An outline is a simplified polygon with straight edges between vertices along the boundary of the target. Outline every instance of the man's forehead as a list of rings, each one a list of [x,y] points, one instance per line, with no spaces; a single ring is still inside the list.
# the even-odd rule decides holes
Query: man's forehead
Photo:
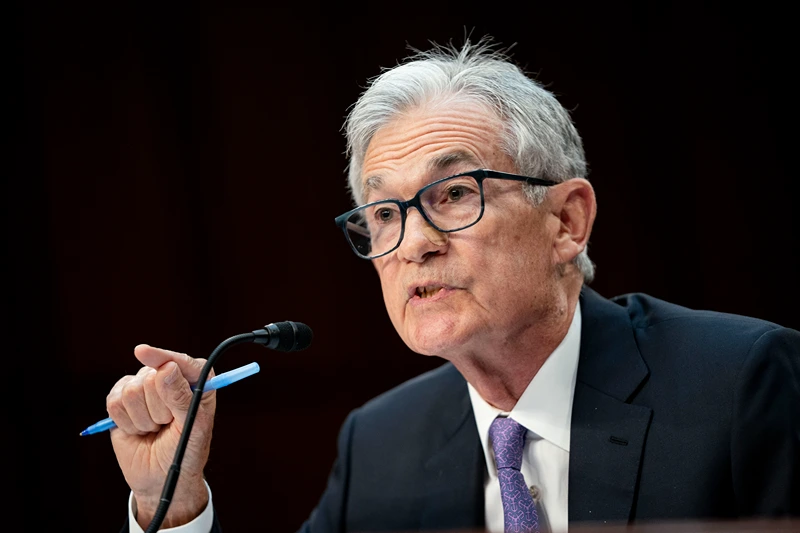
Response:
[[[464,150],[458,149],[453,150],[431,156],[425,163],[425,174],[429,176],[444,177],[438,174],[461,167],[464,169],[478,169],[481,165],[479,159],[472,154]],[[369,176],[364,180],[365,194],[367,195],[372,191],[377,191],[382,189],[387,185],[385,176],[381,174],[374,174]],[[409,176],[404,178],[409,180],[413,176]]]

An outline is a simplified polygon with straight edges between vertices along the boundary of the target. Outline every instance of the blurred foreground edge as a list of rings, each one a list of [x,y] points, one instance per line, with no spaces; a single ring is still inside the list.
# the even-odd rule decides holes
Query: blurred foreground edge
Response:
[[[663,521],[641,522],[632,525],[621,523],[612,524],[584,523],[569,528],[569,533],[613,533],[617,532],[638,533],[719,533],[727,532],[738,533],[757,533],[761,532],[782,533],[800,533],[800,519],[749,520],[723,521]]]
[[[582,523],[569,527],[569,533],[701,533],[721,533],[725,532],[740,533],[758,533],[762,532],[777,533],[800,533],[800,519],[778,519],[774,520],[704,521],[676,521],[642,522],[631,525],[624,523]],[[489,533],[483,529],[461,529],[459,530],[444,530],[437,533]],[[412,531],[398,533],[417,533]]]

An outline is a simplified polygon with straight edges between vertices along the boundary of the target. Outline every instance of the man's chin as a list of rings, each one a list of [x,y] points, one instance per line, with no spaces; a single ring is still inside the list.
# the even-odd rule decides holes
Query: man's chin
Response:
[[[464,344],[464,339],[460,336],[454,335],[452,327],[443,331],[439,331],[433,328],[421,328],[411,333],[406,339],[406,343],[410,349],[420,354],[428,356],[437,356],[446,358]]]

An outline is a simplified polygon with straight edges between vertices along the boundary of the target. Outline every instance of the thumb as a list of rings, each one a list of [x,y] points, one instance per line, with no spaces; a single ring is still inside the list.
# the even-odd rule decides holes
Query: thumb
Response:
[[[159,370],[164,365],[169,362],[174,362],[177,366],[184,378],[191,384],[196,383],[206,362],[206,359],[195,359],[186,354],[153,347],[145,344],[140,344],[134,348],[134,354],[139,361],[146,366]],[[209,373],[210,378],[214,373]]]
[[[206,362],[206,359],[196,359],[182,353],[157,348],[144,344],[135,347],[134,353],[138,360],[147,366],[156,369],[156,389],[158,394],[175,419],[183,424],[189,409],[193,395],[190,385],[196,383]],[[204,403],[210,401],[213,405],[214,392],[204,394]],[[209,374],[209,379],[214,376],[213,369]]]
[[[157,370],[156,377],[156,388],[160,397],[175,419],[182,424],[186,417],[192,400],[193,395],[188,382],[183,375],[178,365],[172,361],[167,361]]]

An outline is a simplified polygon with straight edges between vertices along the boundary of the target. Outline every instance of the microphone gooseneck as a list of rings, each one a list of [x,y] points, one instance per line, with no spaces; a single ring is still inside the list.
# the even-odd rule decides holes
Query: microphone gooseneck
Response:
[[[312,330],[305,324],[297,322],[287,321],[270,324],[261,329],[231,337],[219,344],[212,353],[203,367],[194,389],[192,400],[188,411],[183,430],[163,487],[159,505],[145,533],[153,533],[157,532],[166,516],[178,481],[182,462],[194,422],[202,397],[208,376],[215,361],[223,352],[234,345],[252,342],[261,344],[268,348],[285,352],[302,350],[310,346],[313,336]]]

